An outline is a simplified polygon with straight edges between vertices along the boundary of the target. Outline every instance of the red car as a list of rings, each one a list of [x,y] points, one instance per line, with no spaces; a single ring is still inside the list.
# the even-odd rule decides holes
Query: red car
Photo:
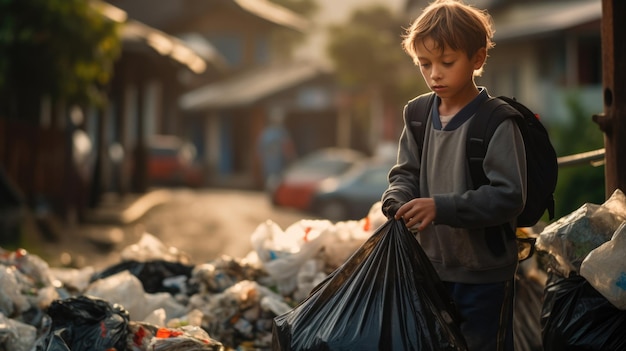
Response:
[[[196,162],[196,149],[193,144],[186,142],[175,136],[167,135],[155,135],[149,140],[148,147],[148,177],[150,185],[181,186],[186,186],[197,187],[204,185],[204,173],[201,166]]]
[[[286,170],[276,186],[271,192],[270,196],[273,204],[282,207],[287,207],[305,211],[310,210],[312,197],[316,191],[320,183],[326,179],[340,175],[346,172],[356,164],[366,159],[366,155],[356,150],[341,148],[326,148],[311,153],[296,161]]]

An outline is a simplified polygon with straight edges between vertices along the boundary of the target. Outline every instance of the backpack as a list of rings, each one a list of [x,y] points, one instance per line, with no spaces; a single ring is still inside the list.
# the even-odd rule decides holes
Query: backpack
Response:
[[[553,194],[555,190],[558,176],[558,165],[556,153],[546,129],[540,121],[539,116],[517,100],[505,96],[491,97],[484,101],[475,116],[471,119],[466,142],[466,150],[468,163],[473,184],[477,188],[488,183],[482,165],[490,140],[499,124],[504,120],[512,117],[510,113],[497,113],[505,110],[507,105],[518,111],[522,116],[513,118],[518,126],[524,140],[527,165],[527,190],[526,203],[524,208],[517,218],[517,227],[532,227],[540,220],[547,210],[550,221],[554,218],[555,203]],[[434,101],[435,93],[430,93],[419,96],[410,101],[405,108],[405,119],[414,134],[420,152],[423,145],[427,119]],[[505,243],[490,243],[493,253],[503,252]],[[487,234],[494,231],[487,227]]]

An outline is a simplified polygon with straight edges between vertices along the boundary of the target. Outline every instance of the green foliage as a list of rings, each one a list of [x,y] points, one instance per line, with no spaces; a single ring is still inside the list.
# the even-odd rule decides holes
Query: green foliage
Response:
[[[605,183],[604,166],[595,167],[586,164],[577,166],[563,167],[559,168],[559,177],[555,194],[556,208],[555,219],[560,218],[572,212],[586,203],[602,204],[605,200]],[[591,112],[586,111],[574,92],[567,97],[566,103],[571,113],[571,120],[560,125],[552,126],[550,130],[551,138],[559,156],[571,155],[598,149],[603,147],[603,135],[599,128],[591,119]]]
[[[288,9],[303,16],[309,16],[313,14],[318,9],[318,5],[315,0],[269,0],[272,2],[283,7]]]
[[[277,52],[280,58],[290,58],[296,44],[302,41],[305,33],[296,32],[290,29],[283,28],[276,31],[271,35],[271,45],[274,51]],[[318,5],[315,0],[269,0],[272,2],[292,11],[297,14],[306,18],[312,15],[318,9]]]
[[[87,0],[0,0],[0,113],[20,116],[23,107],[36,101],[42,96],[49,96],[54,100],[63,100],[76,103],[97,103],[102,101],[104,87],[111,78],[114,60],[118,57],[120,50],[120,43],[116,24],[106,18]]]
[[[381,5],[376,5],[355,11],[348,23],[331,27],[329,35],[331,39],[328,48],[329,55],[334,63],[341,82],[348,89],[353,91],[366,90],[374,87],[383,93],[383,99],[393,105],[404,104],[410,98],[426,90],[419,72],[410,59],[402,50],[401,45],[403,30],[403,23],[391,13],[389,9]]]

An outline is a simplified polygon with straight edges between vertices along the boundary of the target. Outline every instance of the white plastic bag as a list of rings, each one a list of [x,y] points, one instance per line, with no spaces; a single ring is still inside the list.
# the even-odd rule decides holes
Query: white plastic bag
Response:
[[[342,264],[369,238],[373,232],[371,224],[367,217],[358,221],[345,221],[337,222],[334,227],[332,242],[324,248],[324,259],[330,270],[334,270]]]
[[[566,278],[571,272],[579,273],[581,263],[592,250],[609,241],[614,232],[626,218],[626,198],[623,192],[617,189],[607,201],[601,205],[586,203],[577,210],[544,228],[537,240],[536,245],[537,250],[547,252],[549,261],[545,264]]]
[[[333,232],[334,236],[328,242],[324,249],[324,259],[326,262],[326,269],[331,271],[339,267],[381,226],[387,222],[387,218],[383,215],[381,202],[379,201],[371,206],[367,216],[359,220],[354,220],[340,221],[335,223]]]
[[[301,220],[289,226],[284,232],[275,222],[268,221],[258,226],[251,236],[251,243],[268,274],[277,280],[294,279],[304,262],[313,257],[324,247],[326,238],[333,229],[333,223],[327,220]]]
[[[175,300],[173,296],[166,292],[152,294],[146,293],[140,280],[127,270],[126,270],[105,278],[97,280],[90,284],[85,291],[85,295],[95,296],[113,303],[121,304],[129,312],[131,320],[143,320],[149,316],[155,310],[162,308],[166,313],[167,318],[174,318],[184,315],[186,308]]]
[[[145,232],[137,243],[131,245],[123,249],[121,253],[122,260],[127,261],[131,261],[146,262],[154,260],[162,260],[170,262],[190,263],[190,257],[185,253],[180,251],[178,248],[166,245],[152,234]]]
[[[24,313],[32,307],[31,301],[29,300],[28,296],[22,293],[24,291],[29,291],[33,288],[28,279],[18,270],[14,267],[5,266],[0,264],[0,312],[8,316],[18,315]]]
[[[580,273],[588,282],[610,302],[615,306],[621,310],[626,310],[626,261],[624,257],[626,250],[626,222],[624,222],[615,232],[611,240],[603,244],[590,252],[581,264]]]
[[[30,325],[21,322],[17,320],[8,318],[1,313],[0,314],[0,350],[23,351],[29,351],[35,343],[37,334],[37,329]]]

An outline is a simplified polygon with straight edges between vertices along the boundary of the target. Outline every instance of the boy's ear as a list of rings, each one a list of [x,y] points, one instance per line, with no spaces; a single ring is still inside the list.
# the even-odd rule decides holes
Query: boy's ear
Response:
[[[482,68],[486,60],[487,56],[487,52],[486,48],[480,48],[474,55],[473,59],[474,65],[474,70],[478,70]]]

